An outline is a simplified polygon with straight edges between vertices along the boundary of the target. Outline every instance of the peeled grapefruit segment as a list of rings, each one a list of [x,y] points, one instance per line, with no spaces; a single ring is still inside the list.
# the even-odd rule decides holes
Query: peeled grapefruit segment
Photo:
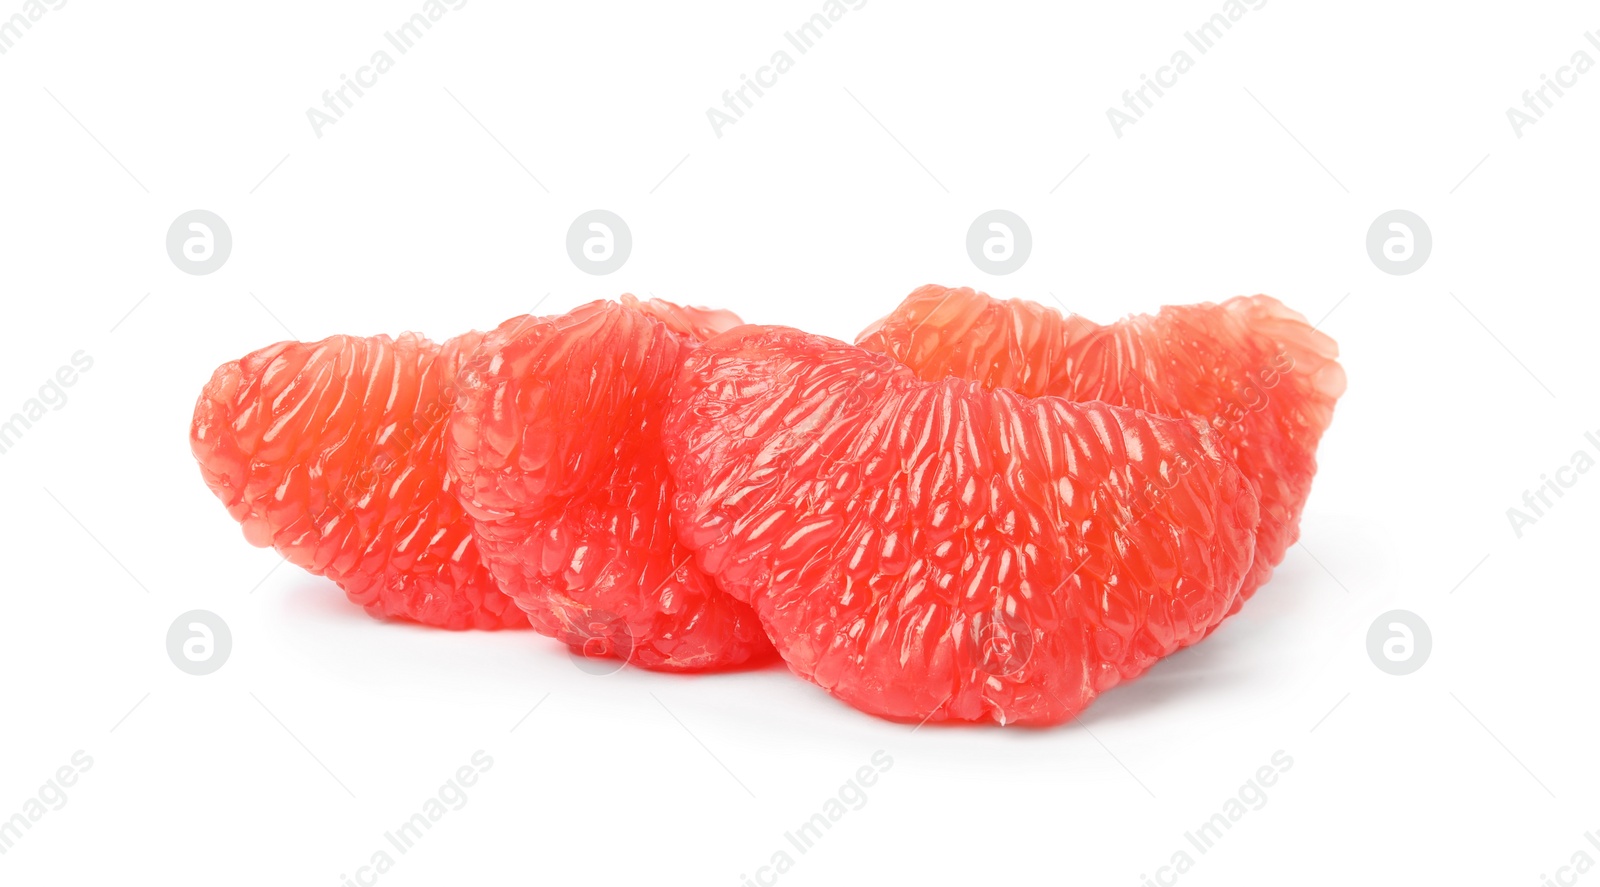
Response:
[[[862,347],[892,356],[929,381],[951,376],[1031,396],[1050,395],[1138,408],[1162,415],[1197,419],[1211,424],[1224,450],[1257,489],[1262,514],[1254,564],[1242,587],[1240,603],[1263,584],[1297,538],[1299,521],[1316,469],[1315,451],[1346,383],[1335,342],[1277,300],[1264,295],[1231,298],[1223,303],[1165,307],[1156,315],[1133,316],[1104,326],[1029,301],[996,299],[968,288],[952,289],[931,285],[917,289],[892,313],[867,328],[856,340]]]
[[[317,342],[282,342],[219,366],[196,402],[190,444],[205,480],[254,545],[273,548],[298,567],[331,579],[370,614],[452,629],[527,627],[527,619],[499,589],[483,564],[443,466],[444,433],[461,359],[477,345],[482,334],[470,332],[439,345],[409,332],[397,338],[336,336]]]
[[[1203,424],[1102,404],[1021,395],[954,378],[926,381],[894,359],[844,343],[782,327],[743,326],[718,336],[687,356],[662,433],[677,493],[673,501],[678,533],[724,590],[754,606],[766,631],[793,671],[859,709],[892,719],[1052,724],[1077,715],[1099,692],[1139,674],[1162,656],[1200,638],[1229,611],[1250,562],[1258,513],[1252,489]]]
[[[529,613],[534,628],[590,656],[612,656],[652,670],[696,670],[735,666],[772,652],[751,608],[719,591],[676,538],[670,508],[672,489],[660,440],[661,423],[675,375],[700,336],[739,323],[735,315],[624,297],[622,303],[597,301],[561,316],[512,318],[487,336],[462,372],[462,392],[450,424],[450,465],[484,559],[505,592]]]
[[[694,306],[679,305],[663,299],[653,298],[641,301],[631,294],[623,294],[619,300],[623,306],[637,310],[663,323],[673,332],[689,338],[698,343],[743,323],[742,319],[732,311]]]

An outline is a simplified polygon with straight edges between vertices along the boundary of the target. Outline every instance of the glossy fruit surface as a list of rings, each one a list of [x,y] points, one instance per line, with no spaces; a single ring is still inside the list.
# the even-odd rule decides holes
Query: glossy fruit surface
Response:
[[[1076,401],[1096,401],[1209,423],[1228,454],[1256,487],[1262,514],[1255,561],[1242,589],[1241,602],[1265,582],[1298,536],[1299,519],[1316,471],[1315,451],[1346,383],[1335,343],[1277,300],[1261,295],[1229,299],[1222,303],[1164,307],[1158,314],[1131,317],[1103,326],[1032,302],[996,299],[971,289],[925,286],[913,292],[896,310],[864,331],[856,341],[863,347],[893,356],[926,380],[954,376],[1030,396],[1053,395]]]
[[[772,653],[751,608],[719,591],[675,537],[671,512],[672,490],[659,433],[674,378],[699,337],[739,323],[735,315],[624,297],[622,302],[596,301],[559,317],[515,317],[487,335],[462,372],[462,393],[450,423],[450,466],[484,558],[502,588],[528,612],[536,629],[592,656],[612,656],[653,670],[699,670],[736,666]]]
[[[453,629],[527,627],[527,619],[498,588],[483,564],[443,466],[443,431],[455,394],[456,372],[464,356],[478,344],[481,334],[471,332],[440,345],[410,333],[397,338],[336,336],[317,342],[282,342],[218,367],[195,405],[190,444],[208,486],[241,524],[248,542],[272,547],[295,565],[332,580],[372,615]]]
[[[678,533],[725,591],[752,604],[790,669],[860,709],[893,719],[1055,723],[1076,715],[1098,693],[1145,670],[1156,659],[1200,638],[1230,610],[1250,562],[1258,516],[1253,491],[1204,425],[1101,404],[1028,397],[953,378],[925,381],[891,358],[837,341],[781,327],[744,326],[714,338],[686,358],[663,434],[677,492],[674,502]]]

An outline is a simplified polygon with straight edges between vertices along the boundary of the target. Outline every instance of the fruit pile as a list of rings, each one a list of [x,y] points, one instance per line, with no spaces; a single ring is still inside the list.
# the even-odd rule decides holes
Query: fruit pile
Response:
[[[924,286],[851,344],[785,327],[745,325],[734,314],[624,296],[549,317],[523,316],[437,344],[412,334],[279,343],[218,367],[196,404],[190,442],[207,484],[254,543],[336,583],[371,615],[454,629],[531,627],[582,652],[661,671],[725,670],[781,655],[792,671],[861,710],[890,719],[1052,724],[1075,717],[1100,693],[1214,630],[1265,582],[1296,538],[1320,438],[1346,385],[1334,342],[1266,295],[1179,307],[1102,326],[1028,302],[998,300],[971,290]]]

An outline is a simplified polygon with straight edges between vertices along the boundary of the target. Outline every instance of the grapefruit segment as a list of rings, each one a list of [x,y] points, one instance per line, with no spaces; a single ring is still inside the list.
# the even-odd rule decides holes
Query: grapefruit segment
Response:
[[[1335,342],[1282,303],[1265,295],[1232,298],[1222,303],[1164,307],[1155,315],[1134,316],[1103,326],[1029,301],[996,299],[968,288],[953,289],[931,285],[914,290],[892,313],[862,331],[858,345],[896,358],[924,379],[961,378],[1031,396],[1046,395],[1132,407],[1167,416],[1193,418],[1211,424],[1226,452],[1256,488],[1262,514],[1254,564],[1241,590],[1240,603],[1264,583],[1298,536],[1298,524],[1316,469],[1315,450],[1346,384]]]
[[[238,522],[251,545],[273,548],[296,566],[329,578],[372,615],[453,629],[527,627],[526,617],[500,592],[482,562],[443,468],[443,432],[460,363],[482,335],[470,332],[439,345],[409,332],[397,338],[336,336],[315,343],[282,342],[218,367],[196,403],[191,429],[191,447],[207,484]]]
[[[1017,394],[950,377],[927,382],[896,360],[841,342],[781,327],[742,326],[712,339],[685,359],[662,434],[677,493],[673,501],[678,533],[723,590],[752,605],[790,669],[863,711],[894,719],[1053,724],[1076,715],[1101,691],[1141,673],[1160,657],[1200,638],[1229,612],[1252,557],[1257,513],[1252,489],[1203,424],[1102,404]]]
[[[512,318],[487,336],[463,371],[462,393],[450,423],[449,462],[482,555],[502,588],[529,614],[535,629],[589,655],[619,658],[649,669],[680,671],[732,667],[772,653],[750,607],[720,592],[676,538],[670,507],[672,490],[659,433],[673,379],[699,337],[740,322],[731,314],[624,297],[621,303],[597,301],[561,316]]]

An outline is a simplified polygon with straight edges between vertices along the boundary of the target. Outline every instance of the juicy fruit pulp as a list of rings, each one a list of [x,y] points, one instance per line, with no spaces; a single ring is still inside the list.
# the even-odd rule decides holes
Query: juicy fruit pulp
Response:
[[[663,432],[677,493],[674,504],[679,533],[724,590],[752,604],[791,669],[858,708],[889,718],[1054,723],[1074,716],[1100,691],[1143,672],[1156,659],[1200,638],[1229,612],[1251,559],[1257,516],[1255,495],[1204,425],[1106,405],[1021,395],[952,378],[926,382],[896,360],[847,344],[785,328],[745,326],[716,337],[687,357]]]
[[[412,334],[366,338],[339,336],[313,343],[283,342],[219,366],[197,402],[191,429],[191,447],[209,487],[242,525],[248,542],[273,547],[289,561],[313,573],[329,577],[370,614],[452,629],[527,627],[527,619],[497,587],[482,562],[443,465],[444,430],[462,358],[476,347],[482,334],[468,333],[439,345]]]
[[[584,652],[669,671],[729,668],[780,652],[793,670],[858,708],[892,719],[1051,724],[1073,717],[1099,693],[1210,632],[1261,584],[1292,542],[1315,468],[1315,448],[1345,384],[1333,342],[1265,295],[1178,308],[1101,327],[1027,302],[1003,302],[974,291],[924,287],[860,336],[859,347],[781,327],[744,327],[734,314],[624,297],[550,318],[517,317],[489,334],[470,333],[438,345],[414,335],[279,343],[219,367],[197,402],[190,440],[206,481],[256,545],[272,545],[297,565],[333,579],[372,614],[451,628],[534,627]]]
[[[1258,490],[1261,512],[1254,565],[1241,590],[1241,603],[1263,584],[1298,536],[1298,523],[1316,469],[1315,450],[1346,383],[1333,340],[1312,328],[1303,317],[1268,296],[1236,297],[1223,303],[1165,307],[1156,315],[1135,316],[1104,326],[1030,302],[998,300],[969,288],[953,289],[928,285],[913,292],[896,310],[861,333],[858,345],[897,358],[926,380],[954,376],[1029,396],[1054,395],[1077,401],[1096,401],[1209,422],[1224,443],[1225,451]]]
[[[462,372],[462,393],[451,421],[450,464],[482,554],[502,589],[528,612],[536,629],[590,655],[611,655],[651,669],[693,670],[735,666],[772,651],[750,607],[720,592],[676,538],[670,510],[671,486],[659,434],[673,379],[698,338],[740,322],[730,313],[681,308],[660,302],[640,303],[625,295],[622,303],[595,302],[558,317],[518,317],[489,333]]]

